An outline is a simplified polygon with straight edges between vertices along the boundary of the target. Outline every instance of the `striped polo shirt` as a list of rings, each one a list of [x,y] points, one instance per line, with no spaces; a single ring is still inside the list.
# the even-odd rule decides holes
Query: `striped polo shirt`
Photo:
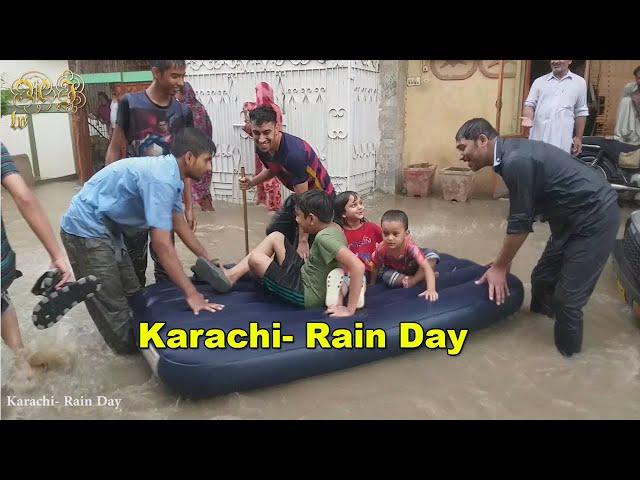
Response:
[[[324,191],[330,195],[334,196],[334,189],[329,175],[312,147],[305,141],[293,135],[283,132],[278,152],[272,157],[270,153],[259,151],[256,147],[256,153],[266,168],[275,173],[280,180],[289,190],[294,191],[293,186],[307,182],[309,190],[315,189]]]

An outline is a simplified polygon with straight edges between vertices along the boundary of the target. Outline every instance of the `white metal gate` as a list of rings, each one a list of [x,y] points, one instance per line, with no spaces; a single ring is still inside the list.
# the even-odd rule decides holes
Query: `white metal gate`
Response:
[[[243,132],[242,106],[246,101],[255,101],[255,85],[263,80],[273,87],[276,102],[283,111],[284,130],[305,140],[313,147],[328,172],[337,191],[355,190],[363,194],[374,190],[376,157],[379,143],[378,116],[378,60],[188,60],[187,65],[187,78],[210,115],[213,125],[213,138],[218,148],[213,167],[212,193],[215,199],[236,202],[241,201],[241,194],[237,185],[237,176],[241,166],[245,166],[248,173],[255,173],[253,140]],[[283,187],[283,199],[291,192]],[[253,200],[255,189],[249,192],[248,198]]]

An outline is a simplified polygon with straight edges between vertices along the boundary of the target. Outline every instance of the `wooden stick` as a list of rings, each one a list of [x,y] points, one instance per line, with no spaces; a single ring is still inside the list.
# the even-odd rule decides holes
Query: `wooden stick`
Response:
[[[248,231],[248,224],[247,205],[246,190],[242,190],[243,208],[244,225],[245,247],[245,252],[247,256],[249,254]],[[241,178],[246,178],[245,170],[244,166],[240,168]]]

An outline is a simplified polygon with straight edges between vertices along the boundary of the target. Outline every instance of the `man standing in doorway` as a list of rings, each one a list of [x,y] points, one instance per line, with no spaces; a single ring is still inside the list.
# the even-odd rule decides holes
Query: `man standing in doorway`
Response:
[[[628,83],[623,90],[618,110],[616,123],[614,131],[614,139],[624,143],[636,145],[640,145],[640,65],[634,69],[633,73],[635,81]]]
[[[582,150],[582,140],[587,118],[589,114],[587,103],[587,91],[585,79],[568,70],[572,60],[550,60],[551,72],[536,79],[533,83],[523,108],[522,126],[531,128],[529,139],[542,141],[558,147],[574,155],[580,154]]]

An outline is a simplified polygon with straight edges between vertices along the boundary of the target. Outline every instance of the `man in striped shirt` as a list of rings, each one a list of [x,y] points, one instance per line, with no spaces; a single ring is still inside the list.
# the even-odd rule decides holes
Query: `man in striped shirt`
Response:
[[[253,178],[241,178],[239,182],[241,190],[252,188],[276,176],[290,190],[299,195],[309,190],[321,190],[333,197],[335,193],[329,174],[313,149],[307,142],[291,134],[282,132],[276,120],[276,112],[269,106],[262,106],[250,111],[251,130],[256,147],[256,153],[266,168]],[[309,234],[303,231],[296,223],[294,197],[293,195],[286,199],[281,209],[277,212],[266,230],[266,236],[275,231],[281,232],[294,247],[297,241],[297,253],[306,261],[309,255],[310,241]]]

